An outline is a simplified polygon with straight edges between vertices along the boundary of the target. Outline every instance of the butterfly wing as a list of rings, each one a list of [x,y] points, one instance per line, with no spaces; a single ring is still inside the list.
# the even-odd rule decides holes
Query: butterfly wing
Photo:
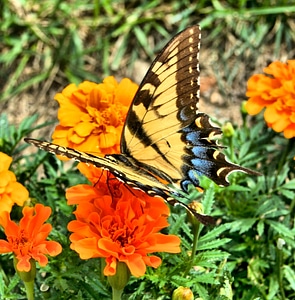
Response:
[[[129,110],[121,139],[121,152],[131,157],[140,165],[165,181],[186,190],[189,183],[193,183],[195,187],[199,185],[198,175],[205,175],[221,185],[228,185],[227,175],[233,171],[242,171],[247,172],[249,170],[227,162],[223,154],[219,152],[217,142],[211,138],[221,134],[221,130],[211,124],[208,115],[198,112],[199,90],[199,64],[200,30],[199,26],[192,26],[175,36],[164,48],[156,58],[147,73],[141,84]]]
[[[25,138],[25,141],[41,149],[54,154],[59,155],[82,162],[110,171],[112,174],[125,183],[134,188],[140,188],[150,195],[153,196],[157,195],[162,197],[172,205],[180,205],[184,207],[201,222],[206,225],[216,223],[212,217],[198,213],[196,211],[185,204],[170,197],[171,191],[168,186],[163,184],[159,181],[151,174],[144,169],[139,167],[135,164],[131,163],[126,156],[120,154],[103,157],[96,156],[70,148],[61,146],[47,142],[29,138]]]

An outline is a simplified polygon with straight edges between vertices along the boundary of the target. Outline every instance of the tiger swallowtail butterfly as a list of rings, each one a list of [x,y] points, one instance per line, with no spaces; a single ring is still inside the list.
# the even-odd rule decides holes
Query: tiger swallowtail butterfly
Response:
[[[219,150],[218,142],[214,138],[222,133],[221,129],[212,125],[207,114],[198,111],[199,89],[199,63],[200,29],[197,25],[188,28],[176,35],[161,51],[152,64],[139,87],[131,105],[126,119],[121,138],[121,153],[107,155],[100,157],[50,143],[28,138],[25,141],[49,152],[60,155],[99,167],[107,170],[119,179],[132,187],[140,189],[152,196],[161,196],[169,203],[173,205],[179,204],[185,207],[203,224],[213,223],[214,219],[210,216],[198,213],[184,203],[174,198],[188,199],[188,187],[190,183],[199,188],[199,176],[204,175],[213,180],[216,184],[224,186],[230,185],[226,177],[235,170],[257,175],[258,173],[229,162]]]

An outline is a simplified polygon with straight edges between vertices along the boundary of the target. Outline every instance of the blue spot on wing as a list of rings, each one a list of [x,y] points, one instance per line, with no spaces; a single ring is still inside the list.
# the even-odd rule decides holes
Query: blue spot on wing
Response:
[[[208,149],[204,147],[198,146],[196,146],[191,149],[190,150],[196,158],[200,158],[207,159],[208,157]],[[193,160],[192,161],[192,162],[194,166],[199,165],[198,162],[199,161],[195,159]]]
[[[200,132],[188,132],[190,133],[186,134],[186,141],[193,145],[197,145],[199,143],[200,137]]]
[[[207,153],[208,149],[205,148],[195,147],[194,152],[197,152],[196,158],[190,159],[185,171],[186,177],[181,183],[182,188],[186,191],[188,191],[188,186],[189,184],[193,184],[195,186],[200,186],[200,184],[199,177],[204,175],[214,180],[214,175],[212,171],[213,170],[215,169],[214,164],[207,155]]]

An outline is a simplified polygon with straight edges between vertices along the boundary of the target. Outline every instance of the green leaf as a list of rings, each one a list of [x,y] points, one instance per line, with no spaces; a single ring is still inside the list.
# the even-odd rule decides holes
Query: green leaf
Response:
[[[210,186],[206,191],[203,198],[202,203],[204,211],[204,213],[210,215],[211,213],[214,202],[214,197],[215,191],[214,193],[214,188],[213,184],[210,184]]]
[[[241,158],[245,157],[247,153],[248,153],[251,146],[252,141],[248,141],[248,142],[243,143],[239,151],[239,157]]]
[[[277,276],[274,274],[273,273],[270,277],[269,290],[267,299],[274,299],[279,289],[279,284],[277,280]]]
[[[295,192],[291,192],[290,190],[284,189],[279,189],[279,191],[280,191],[282,195],[291,200],[293,200],[295,197]]]
[[[286,226],[282,223],[277,222],[277,221],[268,220],[264,221],[271,226],[278,234],[289,237],[293,237],[293,234],[291,230]]]
[[[206,243],[206,242],[214,240],[220,236],[220,234],[229,229],[230,229],[230,224],[228,223],[224,223],[226,224],[218,225],[220,226],[214,228],[208,232],[204,235],[200,237],[199,242],[200,243]]]
[[[295,290],[295,273],[294,269],[287,265],[284,265],[283,268],[283,272],[284,276],[286,279],[290,284],[290,285],[294,292]]]
[[[214,267],[214,263],[217,261],[222,261],[228,258],[229,257],[229,253],[219,250],[212,250],[208,251],[203,251],[197,254],[196,257],[196,263],[198,266],[209,267],[209,263],[210,265],[210,267]]]
[[[218,248],[222,246],[223,246],[231,241],[231,239],[229,238],[221,238],[223,239],[218,239],[208,242],[205,243],[200,241],[199,242],[197,249],[197,251],[213,249],[214,248]]]
[[[293,179],[292,179],[287,182],[280,187],[280,188],[284,189],[295,190],[295,178]]]
[[[242,219],[229,223],[231,228],[230,232],[240,231],[239,232],[240,234],[245,232],[249,230],[249,229],[253,227],[254,223],[258,221],[257,220],[256,218],[240,218]]]
[[[264,232],[265,225],[263,220],[260,220],[257,225],[257,229],[259,236],[262,236]]]

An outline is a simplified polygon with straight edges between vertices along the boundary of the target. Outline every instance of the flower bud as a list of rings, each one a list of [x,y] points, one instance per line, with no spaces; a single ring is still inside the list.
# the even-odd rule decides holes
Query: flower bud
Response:
[[[27,271],[19,271],[16,266],[18,262],[17,258],[14,255],[14,266],[17,273],[23,282],[33,282],[36,276],[36,261],[34,259],[30,259],[30,262],[31,266],[30,271],[26,272]]]
[[[194,298],[193,292],[192,292],[190,288],[186,287],[179,286],[176,290],[175,289],[172,296],[172,300],[193,300]]]
[[[280,250],[282,250],[284,245],[286,244],[285,240],[281,238],[278,238],[277,243],[277,248]]]
[[[233,127],[231,122],[226,122],[223,126],[222,128],[223,134],[226,137],[232,137],[235,133],[235,131]]]
[[[247,115],[248,113],[246,108],[246,104],[247,102],[248,101],[244,100],[241,105],[241,108],[240,108],[242,115]]]
[[[197,201],[192,201],[188,206],[195,211],[200,214],[204,213],[203,212],[203,207],[202,203],[201,203]],[[197,229],[200,223],[198,219],[193,215],[191,214],[193,213],[188,212],[188,220],[192,225],[195,229]]]
[[[203,204],[197,201],[192,201],[188,206],[193,209],[198,213],[203,213]]]
[[[126,285],[128,282],[130,277],[130,273],[129,269],[125,263],[123,262],[119,262],[117,263],[116,274],[112,276],[108,276],[108,281],[112,288],[116,290],[123,290]]]

